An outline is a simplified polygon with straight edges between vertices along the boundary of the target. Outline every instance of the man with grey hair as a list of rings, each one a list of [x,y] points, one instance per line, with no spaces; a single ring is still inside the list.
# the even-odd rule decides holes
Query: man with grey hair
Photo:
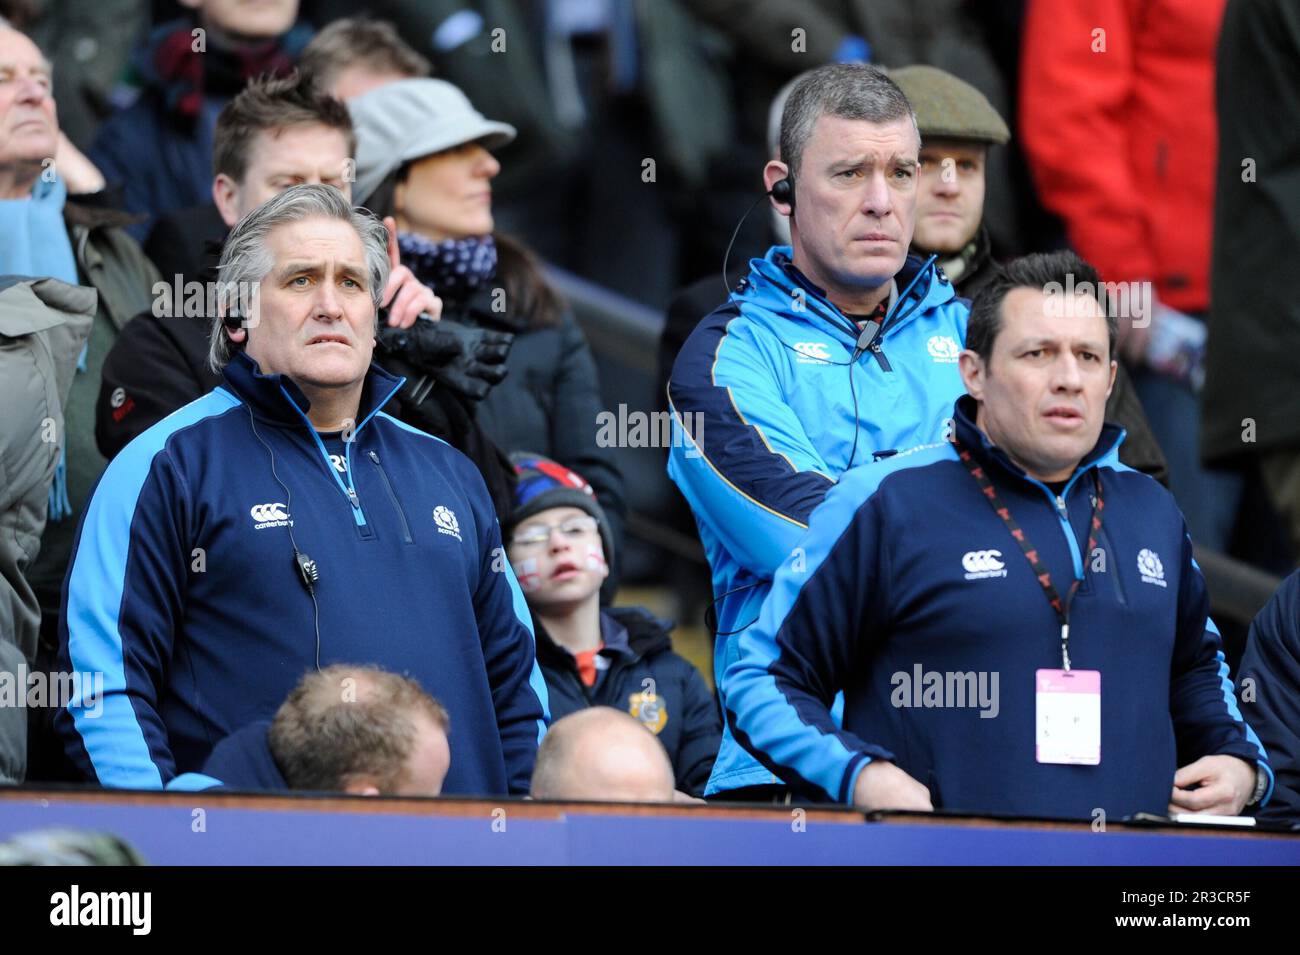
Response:
[[[715,674],[720,677],[736,656],[738,636],[754,621],[776,571],[787,560],[800,561],[799,544],[813,509],[848,468],[942,437],[954,402],[963,390],[957,367],[969,310],[934,261],[909,256],[917,197],[920,141],[914,110],[898,86],[879,69],[864,64],[831,64],[811,70],[797,81],[782,111],[779,158],[767,162],[763,177],[774,209],[790,221],[791,244],[775,246],[750,269],[725,302],[700,323],[679,352],[667,389],[676,429],[667,470],[691,505],[712,570],[716,613]],[[738,746],[728,712],[723,743],[705,796],[766,799],[785,794],[781,781]]]
[[[221,255],[223,315],[214,327],[211,359],[224,367],[222,384],[138,436],[111,462],[85,513],[66,587],[60,634],[64,668],[105,673],[101,715],[95,720],[77,699],[56,720],[70,755],[86,777],[109,787],[201,788],[221,782],[199,772],[214,744],[242,726],[271,717],[303,672],[341,661],[364,660],[410,676],[445,705],[459,734],[444,791],[465,794],[524,793],[545,726],[547,701],[524,599],[503,552],[495,513],[476,468],[458,452],[382,411],[403,382],[372,364],[377,308],[389,271],[384,226],[329,185],[291,186],[237,223]]]

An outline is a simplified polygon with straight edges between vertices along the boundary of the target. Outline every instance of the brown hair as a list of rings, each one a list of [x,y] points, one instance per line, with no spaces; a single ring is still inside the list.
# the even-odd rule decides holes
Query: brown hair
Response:
[[[282,78],[263,76],[253,80],[219,113],[214,134],[213,165],[214,174],[224,174],[236,182],[241,182],[247,170],[251,145],[256,136],[264,131],[304,125],[322,125],[339,131],[345,136],[349,156],[356,156],[356,136],[347,107],[339,100],[320,92],[299,71]]]
[[[290,788],[317,791],[337,791],[343,789],[351,778],[364,775],[373,777],[382,793],[393,792],[400,784],[417,737],[416,717],[423,715],[448,734],[450,721],[447,710],[410,678],[371,666],[336,664],[304,676],[277,712],[267,735],[272,755]]]
[[[408,78],[427,77],[431,71],[431,62],[402,40],[392,23],[361,18],[346,18],[332,22],[313,38],[303,51],[299,61],[300,68],[322,89],[328,89],[345,69],[359,63],[376,72],[399,74]]]

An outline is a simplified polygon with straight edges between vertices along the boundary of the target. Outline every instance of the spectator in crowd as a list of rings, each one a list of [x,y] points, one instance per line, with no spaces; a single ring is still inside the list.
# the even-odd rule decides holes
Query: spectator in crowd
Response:
[[[516,241],[494,231],[491,181],[501,167],[489,150],[513,137],[512,127],[485,119],[459,90],[443,80],[409,79],[379,87],[349,102],[358,137],[355,195],[376,214],[396,217],[400,259],[443,298],[444,318],[468,326],[514,334],[506,378],[477,403],[476,421],[488,438],[505,452],[534,450],[586,476],[610,523],[616,561],[622,545],[625,510],[622,479],[610,449],[599,446],[596,439],[601,399],[595,363],[573,315],[546,281],[534,256]],[[617,580],[617,562],[610,569]]]
[[[356,795],[439,796],[451,763],[448,711],[412,679],[374,667],[337,664],[304,675],[270,721],[256,721],[216,744],[202,771],[233,789],[339,791]]]
[[[427,77],[431,70],[429,61],[404,42],[390,22],[355,18],[344,18],[331,23],[320,31],[306,47],[300,60],[301,70],[313,79],[321,89],[341,100],[347,101],[382,85],[404,79]]]
[[[205,202],[211,191],[213,139],[218,113],[250,80],[263,74],[284,75],[290,72],[311,34],[307,25],[295,26],[299,0],[276,0],[250,5],[237,0],[180,0],[194,14],[155,27],[133,62],[142,87],[135,103],[103,122],[89,156],[110,182],[121,184],[127,209],[145,215],[130,231],[143,241],[154,218],[164,212]]]
[[[1121,283],[1121,352],[1133,368],[1134,384],[1169,465],[1169,484],[1199,545],[1225,551],[1236,520],[1242,485],[1240,473],[1204,469],[1199,460],[1200,392],[1206,331],[1203,318],[1210,301],[1209,280],[1212,211],[1214,206],[1215,50],[1225,0],[1166,0],[1153,9],[1137,0],[1095,0],[1068,5],[1035,0],[1027,6],[1022,47],[1020,120],[1026,155],[1043,204],[1063,218],[1070,245],[1095,266],[1106,283]]]
[[[1260,469],[1269,500],[1282,518],[1292,546],[1292,558],[1300,561],[1300,420],[1295,399],[1300,390],[1300,370],[1294,358],[1300,351],[1300,302],[1294,288],[1295,263],[1300,260],[1300,9],[1285,0],[1231,1],[1225,10],[1218,63],[1218,167],[1215,193],[1212,294],[1209,316],[1201,451],[1207,466],[1254,464]]]
[[[213,202],[207,207],[218,224],[215,240],[192,262],[172,264],[183,271],[168,274],[152,306],[128,323],[106,359],[94,433],[100,449],[108,458],[169,413],[212,390],[222,378],[208,363],[214,293],[219,277],[215,268],[227,230],[271,197],[298,183],[326,183],[350,197],[349,170],[355,143],[351,120],[343,104],[315,90],[305,77],[256,79],[221,112],[214,142],[216,174],[211,184]],[[382,303],[390,308],[388,325],[411,327],[419,313],[440,314],[441,302],[403,266],[393,265]],[[166,243],[173,248],[184,243],[183,235],[202,228],[210,213],[197,207],[192,213],[171,216]],[[212,259],[209,265],[200,264],[204,256]]]
[[[939,255],[939,264],[959,295],[970,299],[997,274],[989,230],[983,220],[987,159],[992,146],[1006,143],[1010,134],[1003,119],[979,91],[961,79],[935,67],[915,65],[889,71],[915,110],[922,140],[915,234],[912,241],[912,252],[922,257]],[[1126,369],[1120,364],[1113,389],[1107,401],[1106,418],[1123,425],[1128,433],[1121,450],[1121,462],[1168,483],[1166,463]]]
[[[772,770],[809,796],[873,809],[952,810],[1082,818],[1147,812],[1235,814],[1266,799],[1273,779],[1258,739],[1239,712],[1184,520],[1170,494],[1154,481],[1118,463],[1119,428],[1103,423],[1106,395],[1114,379],[1116,325],[1095,294],[1096,273],[1073,253],[1054,253],[1013,261],[975,300],[959,365],[968,394],[956,402],[951,440],[917,448],[846,474],[814,514],[802,547],[806,564],[781,566],[758,623],[740,636],[738,656],[724,675],[727,706],[739,738]],[[1067,273],[1094,283],[1094,294],[1064,291]],[[831,698],[840,686],[846,697],[842,726],[830,717]]]
[[[775,572],[799,542],[811,512],[843,471],[885,453],[942,437],[961,383],[955,367],[969,312],[939,268],[907,254],[913,231],[920,144],[912,110],[899,88],[880,70],[866,65],[838,64],[816,68],[796,84],[783,111],[780,156],[764,167],[765,184],[777,209],[791,218],[792,247],[775,246],[752,267],[730,298],[698,324],[678,355],[668,387],[675,428],[668,469],[693,511],[712,570],[716,612],[715,673],[719,678],[736,654],[736,637],[755,617]],[[734,742],[729,720],[707,793],[736,798],[780,798],[785,786]]]
[[[89,334],[96,304],[94,292],[52,279],[28,280],[8,277],[0,281],[0,333],[5,345],[0,351],[0,408],[5,409],[0,430],[0,538],[0,674],[15,675],[36,664],[41,607],[27,577],[27,571],[38,552],[47,512],[48,493],[64,441],[63,412],[79,356]],[[22,782],[26,770],[27,733],[26,707],[7,705],[0,707],[0,784]],[[26,693],[25,681],[15,681],[19,693]]]
[[[40,552],[24,573],[40,605],[42,625],[37,664],[43,668],[53,657],[61,589],[73,543],[75,522],[106,462],[95,447],[93,417],[103,358],[130,316],[147,307],[157,273],[121,227],[131,220],[111,207],[99,172],[60,135],[56,105],[51,96],[50,65],[27,36],[0,23],[0,192],[3,226],[0,230],[0,275],[46,277],[96,290],[98,303],[88,337],[76,358],[76,371],[61,403],[62,420],[56,443],[60,454],[51,485]]]
[[[457,793],[500,794],[526,791],[546,715],[546,694],[522,597],[510,567],[499,565],[500,531],[481,479],[470,463],[446,444],[402,424],[381,411],[402,382],[371,364],[378,306],[389,278],[385,228],[331,186],[304,183],[262,203],[235,226],[222,252],[223,295],[212,331],[211,361],[223,369],[223,385],[146,431],[111,462],[83,519],[68,579],[60,637],[63,669],[104,672],[103,713],[93,720],[75,703],[57,715],[70,754],[86,778],[113,787],[206,786],[214,781],[198,773],[216,742],[248,723],[269,718],[305,670],[359,657],[411,676],[446,706],[461,734],[445,789]]]
[[[552,718],[558,720],[572,712],[598,705],[624,709],[660,739],[672,762],[678,790],[697,797],[704,791],[720,741],[720,716],[714,695],[691,663],[672,650],[670,626],[639,606],[600,609],[600,587],[609,574],[607,555],[612,544],[607,520],[589,484],[578,474],[546,458],[522,452],[513,456],[519,476],[516,507],[502,526],[508,555],[532,612],[539,664],[547,683]]]
[[[1250,725],[1258,733],[1276,777],[1275,788],[1269,803],[1256,814],[1263,819],[1300,824],[1300,570],[1288,577],[1251,624],[1239,670],[1238,687],[1242,710]]]
[[[27,34],[53,63],[53,97],[59,104],[60,129],[80,149],[89,149],[98,125],[112,112],[111,97],[128,63],[132,49],[148,27],[149,4],[144,0],[97,0],[85,3],[55,2],[48,0],[5,0],[0,7],[16,28]]]
[[[236,99],[242,105],[234,110],[223,109],[213,133],[213,190],[199,204],[160,215],[143,248],[164,275],[195,277],[219,255],[219,247],[234,220],[212,200],[219,190],[228,197],[276,191],[296,181],[327,181],[351,193],[355,137],[349,117],[345,124],[337,109],[323,105],[296,81],[286,86],[261,80],[249,83]],[[385,82],[428,75],[429,64],[397,36],[391,25],[382,22],[346,19],[331,23],[309,42],[300,57],[300,75],[323,93],[344,100]],[[336,143],[299,142],[300,137],[281,138],[281,133],[293,127],[303,105],[319,110],[322,124],[344,134],[348,144],[340,165]],[[246,162],[244,154],[257,152],[270,168],[259,188],[232,175],[232,169]],[[244,123],[271,134],[270,141],[247,140]],[[274,125],[277,112],[284,116],[281,125]],[[258,91],[267,95],[266,102],[257,97]]]
[[[534,799],[575,801],[672,802],[676,800],[673,769],[662,744],[640,721],[619,710],[603,706],[595,706],[574,712],[556,721],[539,747],[530,792]]]

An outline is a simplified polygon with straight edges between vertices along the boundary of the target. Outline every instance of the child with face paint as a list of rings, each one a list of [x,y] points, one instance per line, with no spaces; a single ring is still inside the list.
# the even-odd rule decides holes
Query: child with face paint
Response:
[[[721,723],[715,696],[693,665],[671,649],[670,626],[640,607],[600,607],[600,588],[609,573],[612,539],[606,518],[589,484],[577,473],[539,454],[519,453],[511,456],[518,478],[514,510],[502,524],[509,560],[533,615],[538,661],[547,683],[552,721],[589,706],[613,706],[635,717],[664,744],[672,762],[678,790],[694,796],[702,794],[720,743]]]

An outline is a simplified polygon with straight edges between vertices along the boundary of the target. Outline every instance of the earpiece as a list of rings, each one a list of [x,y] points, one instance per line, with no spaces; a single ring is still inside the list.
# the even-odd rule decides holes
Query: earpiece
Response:
[[[768,194],[778,202],[788,205],[793,213],[795,202],[795,190],[792,176],[788,175],[774,184]]]

